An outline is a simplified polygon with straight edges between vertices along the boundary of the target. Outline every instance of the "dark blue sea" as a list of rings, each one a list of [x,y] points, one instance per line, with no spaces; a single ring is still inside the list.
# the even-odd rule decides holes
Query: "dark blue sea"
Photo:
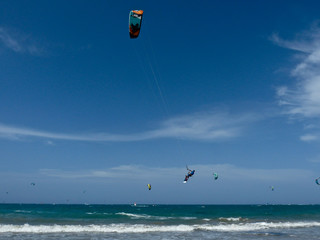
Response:
[[[130,205],[62,205],[27,204],[0,204],[0,239],[31,240],[43,239],[86,240],[119,240],[138,240],[201,239],[205,240],[220,239],[226,239],[230,240],[237,239],[276,239],[280,240],[289,239],[320,239],[320,205],[146,205],[142,204]]]

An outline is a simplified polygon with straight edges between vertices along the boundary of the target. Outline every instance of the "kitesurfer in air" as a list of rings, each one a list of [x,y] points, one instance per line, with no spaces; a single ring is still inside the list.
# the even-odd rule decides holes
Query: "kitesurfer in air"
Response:
[[[187,167],[189,166],[186,166],[186,167],[188,171],[188,172],[185,176],[184,183],[186,183],[187,182],[189,178],[193,176],[195,172],[195,170],[192,170]]]

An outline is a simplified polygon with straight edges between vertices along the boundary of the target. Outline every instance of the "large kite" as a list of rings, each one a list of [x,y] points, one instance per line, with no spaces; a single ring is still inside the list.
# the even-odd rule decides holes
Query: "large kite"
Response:
[[[131,10],[129,14],[129,30],[130,38],[137,38],[139,35],[141,27],[143,12],[143,10]]]

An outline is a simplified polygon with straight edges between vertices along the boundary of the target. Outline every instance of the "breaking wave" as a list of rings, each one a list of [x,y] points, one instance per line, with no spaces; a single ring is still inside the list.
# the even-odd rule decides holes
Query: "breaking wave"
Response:
[[[166,225],[168,226],[160,225],[134,224],[120,224],[98,225],[33,225],[25,224],[21,225],[5,224],[0,225],[0,233],[9,233],[7,232],[16,233],[84,233],[88,232],[101,233],[136,233],[159,232],[179,232],[204,231],[227,232],[255,231],[273,229],[305,228],[314,227],[320,227],[320,222],[257,222],[253,223],[222,224],[212,225],[208,224],[198,225],[199,224],[191,225],[182,224],[180,225]]]
[[[194,217],[172,217],[156,216],[144,214],[135,214],[122,212],[118,212],[117,215],[121,215],[129,217],[133,219],[145,219],[162,220],[176,219],[189,220],[193,220],[198,218]]]

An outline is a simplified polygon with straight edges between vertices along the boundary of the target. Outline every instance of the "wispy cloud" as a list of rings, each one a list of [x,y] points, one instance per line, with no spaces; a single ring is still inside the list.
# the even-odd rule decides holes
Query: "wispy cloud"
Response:
[[[285,113],[297,117],[311,118],[314,117],[320,117],[320,39],[320,28],[314,25],[310,31],[300,34],[295,40],[289,41],[281,39],[278,35],[273,35],[272,38],[273,42],[282,47],[298,51],[301,55],[298,63],[292,70],[292,75],[296,80],[295,87],[282,86],[277,89],[277,94],[279,98],[279,104],[285,107]]]
[[[0,137],[4,138],[15,139],[29,138],[33,137],[49,139],[77,141],[101,141],[122,142],[139,141],[163,138],[176,138],[188,140],[224,140],[234,138],[240,136],[244,128],[248,126],[251,122],[257,121],[260,117],[253,114],[233,115],[226,113],[212,112],[206,113],[199,113],[187,116],[176,117],[163,122],[156,129],[133,134],[112,134],[103,132],[99,133],[79,134],[56,133],[52,132],[11,126],[0,124]]]
[[[319,137],[318,136],[313,134],[314,135],[311,134],[307,134],[302,136],[299,138],[303,141],[307,141],[306,142],[318,140]]]
[[[17,53],[27,53],[33,55],[41,55],[44,53],[44,49],[41,47],[39,47],[31,37],[13,30],[7,28],[1,27],[0,28],[0,41],[4,47],[5,47]]]
[[[320,117],[320,27],[315,23],[311,28],[311,29],[296,36],[296,38],[292,40],[285,40],[281,38],[275,33],[271,38],[272,41],[279,46],[297,51],[298,56],[298,62],[291,72],[291,76],[296,80],[292,86],[282,86],[277,88],[277,96],[279,100],[279,105],[283,107],[285,113],[291,118],[296,118],[311,121],[318,120]],[[320,139],[320,135],[318,132],[314,132],[303,135],[299,138],[303,141],[314,141]],[[308,130],[312,130],[310,127]]]

